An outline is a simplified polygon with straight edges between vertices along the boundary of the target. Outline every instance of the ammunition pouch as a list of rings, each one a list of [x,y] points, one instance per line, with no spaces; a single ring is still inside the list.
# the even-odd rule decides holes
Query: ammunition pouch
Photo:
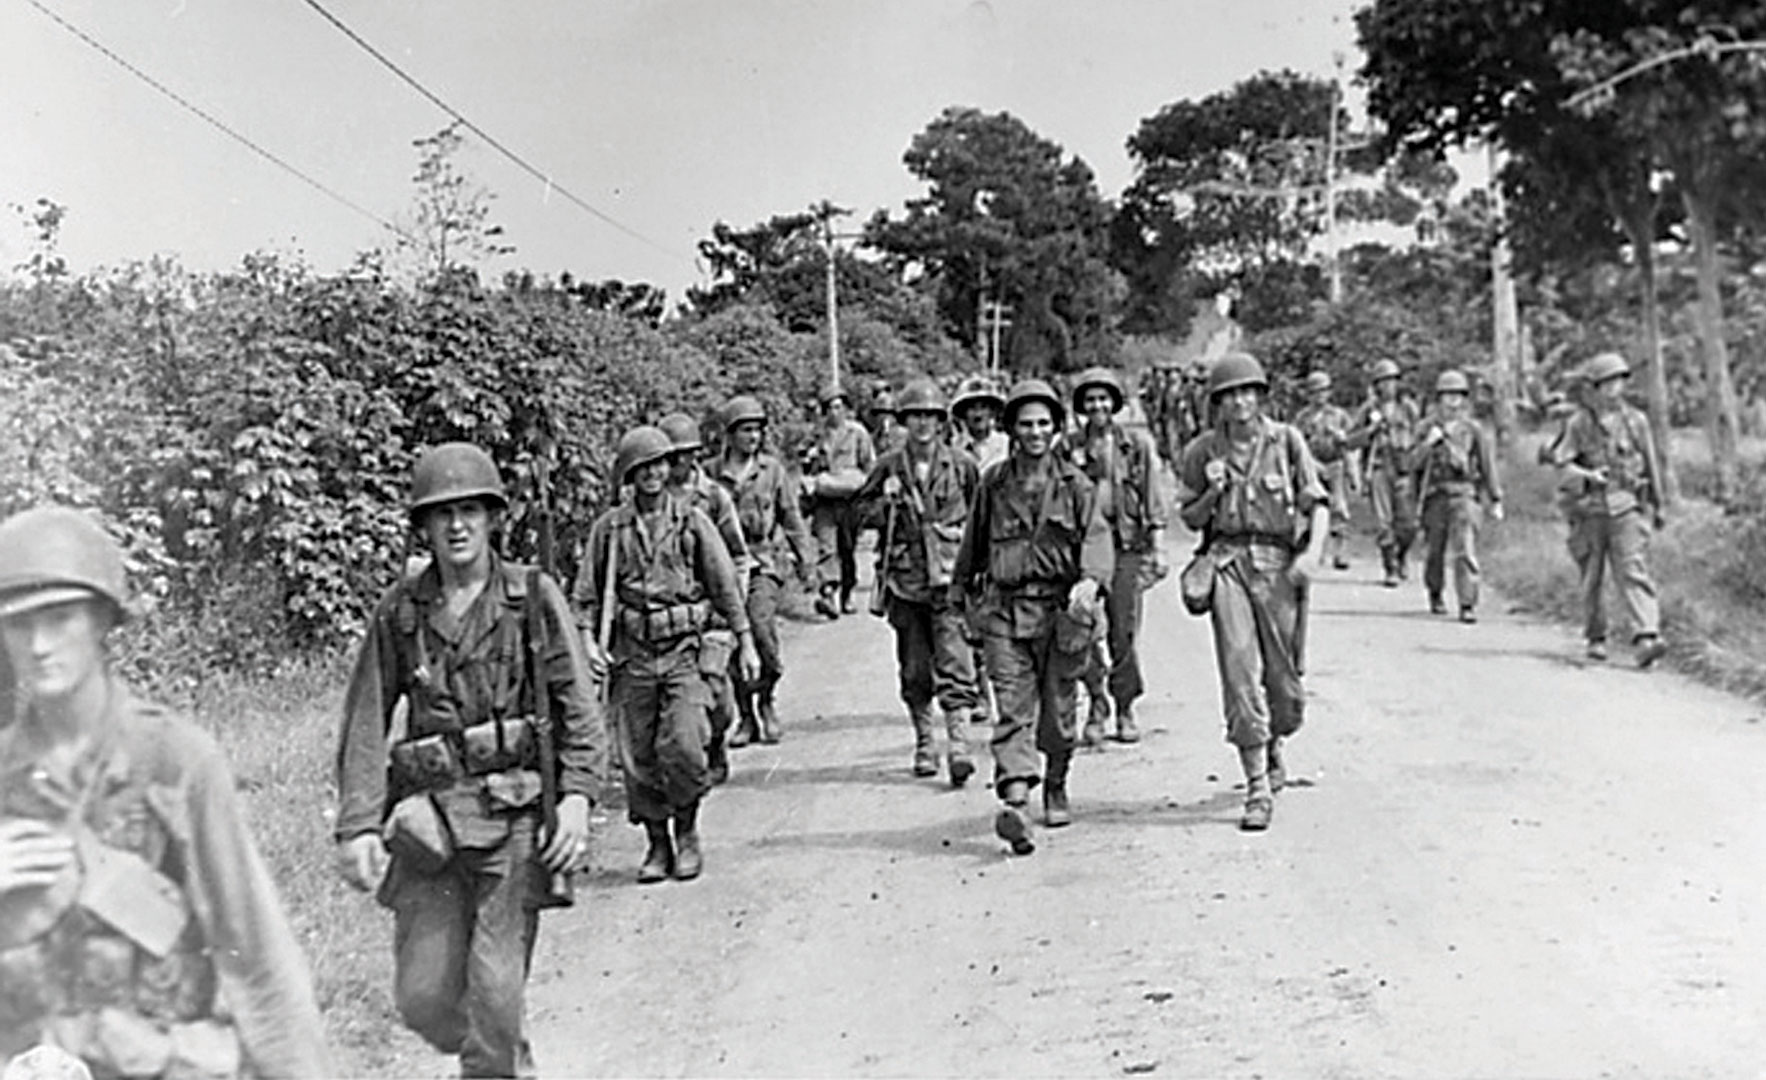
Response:
[[[76,902],[84,910],[155,958],[166,958],[181,940],[192,916],[181,887],[134,852],[104,844],[91,830],[81,829],[76,837],[76,847],[84,872]]]
[[[709,622],[712,612],[712,606],[708,599],[642,611],[623,606],[618,613],[620,631],[630,639],[653,649],[672,644],[687,635],[699,633]]]
[[[962,522],[948,524],[932,523],[928,526],[925,540],[928,586],[939,589],[949,587],[954,577],[954,571],[964,527]]]
[[[397,801],[383,825],[383,840],[393,857],[412,866],[417,872],[427,875],[438,873],[454,856],[455,847],[451,828],[430,793],[420,792]]]
[[[538,764],[537,740],[532,716],[480,722],[457,732],[442,732],[405,740],[392,746],[391,757],[394,779],[400,791],[413,792],[432,791],[450,787],[465,778],[483,776],[512,769],[532,769]]]
[[[699,648],[698,667],[701,674],[709,676],[727,676],[731,660],[735,652],[737,642],[735,632],[727,629],[713,629],[702,632]]]
[[[162,1025],[123,1009],[107,1008],[51,1018],[45,1026],[45,1042],[59,1047],[88,1064],[100,1076],[187,1078],[191,1080],[224,1080],[242,1075],[243,1055],[237,1032],[231,1025],[212,1018]]]

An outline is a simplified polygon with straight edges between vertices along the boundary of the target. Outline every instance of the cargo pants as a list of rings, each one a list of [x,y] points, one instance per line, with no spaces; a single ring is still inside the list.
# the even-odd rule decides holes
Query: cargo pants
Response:
[[[1217,568],[1210,616],[1219,675],[1227,741],[1240,748],[1253,748],[1297,732],[1304,720],[1304,691],[1294,652],[1299,608],[1299,590],[1288,571],[1293,557],[1287,550],[1261,544],[1240,547]]]
[[[852,500],[819,498],[814,503],[811,516],[811,529],[816,547],[818,585],[823,589],[837,587],[842,597],[848,596],[856,587],[857,579],[856,553],[860,516]]]
[[[1377,525],[1377,544],[1388,569],[1401,570],[1406,556],[1415,539],[1417,527],[1417,512],[1410,480],[1398,470],[1380,467],[1368,473],[1368,486],[1371,509]]]
[[[1078,744],[1077,683],[1088,652],[1066,653],[1056,648],[1052,619],[1048,628],[1036,637],[1021,638],[989,633],[984,640],[986,664],[996,697],[997,716],[992,739],[996,792],[1003,795],[1006,785],[1016,780],[1033,789],[1043,777],[1039,753],[1065,763]]]
[[[1584,513],[1576,520],[1577,546],[1584,553],[1580,565],[1585,617],[1585,638],[1589,643],[1606,641],[1609,629],[1604,596],[1604,583],[1608,565],[1635,637],[1660,634],[1660,617],[1657,590],[1648,569],[1650,530],[1641,509],[1632,509],[1619,514]]]
[[[1481,512],[1475,495],[1438,491],[1429,495],[1424,502],[1422,516],[1426,542],[1424,581],[1431,598],[1441,596],[1445,587],[1447,564],[1451,559],[1454,590],[1458,605],[1462,610],[1475,608],[1479,599],[1481,573],[1477,558],[1476,537]]]
[[[1139,580],[1142,564],[1148,555],[1117,549],[1110,587],[1106,596],[1106,615],[1108,623],[1109,667],[1104,671],[1102,648],[1089,651],[1082,678],[1093,704],[1092,715],[1102,720],[1103,714],[1098,703],[1105,692],[1118,712],[1130,708],[1144,694],[1145,686],[1138,654],[1138,640],[1144,617],[1144,602]]]
[[[629,820],[635,824],[666,822],[677,813],[692,808],[712,787],[707,759],[710,695],[700,669],[697,635],[688,635],[677,643],[655,651],[643,651],[619,663],[614,669],[611,697],[612,717],[625,783]]]
[[[966,720],[979,701],[971,650],[966,638],[962,612],[949,604],[913,602],[891,594],[887,602],[887,618],[895,634],[900,698],[911,712],[928,708],[935,699],[944,713]]]
[[[769,696],[783,674],[782,654],[778,625],[778,615],[782,592],[782,581],[770,574],[756,573],[751,577],[747,605],[748,613],[760,665],[759,679],[751,684],[738,684],[739,694]],[[731,657],[731,672],[735,678],[735,658]]]

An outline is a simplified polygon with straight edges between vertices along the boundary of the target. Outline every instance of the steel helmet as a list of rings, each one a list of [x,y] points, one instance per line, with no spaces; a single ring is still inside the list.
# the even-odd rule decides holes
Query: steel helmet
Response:
[[[1333,385],[1332,377],[1329,372],[1322,370],[1317,370],[1309,372],[1305,379],[1305,389],[1310,392],[1327,391],[1331,389]]]
[[[824,407],[836,400],[842,401],[850,405],[850,397],[846,390],[839,383],[830,383],[822,388],[818,396],[819,403]]]
[[[617,482],[622,484],[628,481],[631,471],[640,466],[663,459],[673,452],[675,448],[669,436],[660,428],[644,425],[629,430],[622,436],[617,445],[614,474]]]
[[[1249,385],[1267,391],[1269,386],[1267,376],[1261,363],[1247,353],[1227,353],[1215,362],[1208,375],[1207,392],[1210,399],[1226,391]]]
[[[119,621],[127,616],[129,597],[121,549],[92,516],[69,507],[47,506],[23,511],[0,523],[0,617],[9,617],[56,604],[96,597],[107,601]]]
[[[656,425],[670,440],[674,452],[702,449],[703,441],[699,426],[692,418],[683,413],[678,412],[665,415]]]
[[[951,404],[951,411],[960,415],[969,405],[977,403],[988,403],[997,411],[1003,409],[1004,398],[997,383],[986,375],[972,375],[965,378],[959,383],[955,397]]]
[[[1370,375],[1371,381],[1378,382],[1387,379],[1397,379],[1400,375],[1400,367],[1395,361],[1388,359],[1382,359],[1375,362],[1372,366]]]
[[[1030,378],[1021,381],[1014,385],[1008,395],[1004,404],[1003,421],[1008,429],[1014,424],[1018,410],[1025,404],[1041,401],[1050,408],[1055,426],[1060,429],[1065,423],[1065,409],[1061,400],[1048,383],[1040,379]]]
[[[463,499],[478,498],[504,509],[508,503],[504,487],[496,466],[487,452],[478,446],[464,442],[449,442],[429,448],[422,453],[413,470],[409,510],[414,518],[430,506]]]
[[[908,383],[895,403],[895,413],[904,416],[910,413],[930,413],[942,416],[948,415],[949,408],[945,392],[930,378],[921,378]]]
[[[897,399],[893,392],[886,386],[876,390],[871,399],[869,406],[869,411],[872,415],[881,413],[894,414],[899,411]]]
[[[1450,369],[1443,372],[1438,376],[1435,387],[1435,394],[1455,393],[1469,394],[1471,389],[1469,381],[1464,373],[1456,369]]]
[[[766,424],[768,419],[765,409],[757,399],[748,395],[737,395],[728,401],[723,410],[723,421],[726,428],[732,428],[742,423],[755,422]]]
[[[1610,379],[1628,376],[1631,372],[1627,362],[1618,352],[1604,352],[1590,359],[1584,367],[1584,377],[1589,385],[1598,385]]]
[[[1111,412],[1120,411],[1126,397],[1118,375],[1112,370],[1099,366],[1094,366],[1081,372],[1074,384],[1072,391],[1072,403],[1075,411],[1079,411],[1086,391],[1095,387],[1102,387],[1110,393],[1113,403]]]

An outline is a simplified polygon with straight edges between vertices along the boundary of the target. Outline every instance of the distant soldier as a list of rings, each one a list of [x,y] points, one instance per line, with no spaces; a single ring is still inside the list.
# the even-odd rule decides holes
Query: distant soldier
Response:
[[[1090,479],[1052,450],[1064,417],[1061,399],[1046,383],[1032,378],[1019,383],[1007,398],[1003,418],[1014,439],[1012,455],[985,471],[965,528],[954,571],[952,599],[975,607],[999,712],[993,740],[996,790],[1003,804],[995,819],[995,831],[1019,855],[1035,851],[1026,806],[1028,792],[1041,781],[1046,824],[1055,828],[1072,822],[1067,786],[1073,752],[1077,744],[1076,680],[1093,639],[1083,628],[1101,614],[1100,589],[1112,577],[1113,557],[1110,535]]]
[[[1214,567],[1210,613],[1229,743],[1237,748],[1247,787],[1241,829],[1263,831],[1270,824],[1275,794],[1286,785],[1282,743],[1303,725],[1305,700],[1302,677],[1307,582],[1315,569],[1323,569],[1329,509],[1316,464],[1299,430],[1264,416],[1261,410],[1270,385],[1260,362],[1246,354],[1229,353],[1216,361],[1207,384],[1216,425],[1186,446],[1179,474],[1182,520],[1201,535]]]
[[[899,414],[896,395],[887,386],[881,386],[873,396],[869,408],[869,421],[868,428],[871,433],[874,450],[878,455],[902,448],[906,444],[908,436],[902,419]]]
[[[982,469],[1005,458],[1010,450],[1009,435],[997,427],[1004,400],[997,384],[986,375],[973,375],[962,379],[951,405],[951,411],[959,425],[952,440],[954,445],[968,453]]]
[[[907,435],[907,446],[882,455],[858,495],[860,502],[881,504],[881,549],[877,588],[883,591],[885,613],[895,634],[901,696],[915,729],[913,770],[916,776],[934,776],[938,770],[932,709],[935,699],[943,714],[947,742],[946,769],[952,786],[962,786],[974,772],[966,731],[977,701],[972,654],[965,636],[963,612],[949,597],[958,546],[978,481],[977,465],[966,452],[949,447],[943,438],[947,412],[944,394],[931,380],[918,380],[903,388],[898,407]]]
[[[803,482],[806,496],[811,500],[812,530],[817,549],[817,611],[831,619],[854,610],[850,597],[857,581],[856,548],[859,521],[852,497],[873,466],[876,456],[871,435],[862,424],[851,418],[849,396],[839,385],[832,385],[821,393],[822,422],[805,468]]]
[[[1380,360],[1372,366],[1373,397],[1358,409],[1347,440],[1349,447],[1363,453],[1369,500],[1378,529],[1378,543],[1384,570],[1384,586],[1394,589],[1407,576],[1406,559],[1418,528],[1417,511],[1410,464],[1421,415],[1414,403],[1399,396],[1399,366],[1391,360]]]
[[[752,561],[732,497],[723,487],[705,475],[698,463],[703,444],[698,423],[683,413],[673,413],[662,418],[657,425],[670,438],[673,449],[668,459],[670,493],[706,515],[724,542],[737,573],[739,594],[746,600],[752,568]],[[726,740],[738,714],[731,670],[736,658],[736,638],[733,630],[716,614],[701,634],[699,661],[711,698],[710,716],[711,730],[706,759],[713,784],[727,782],[729,770]]]
[[[1585,394],[1583,403],[1569,421],[1562,444],[1551,457],[1570,481],[1579,481],[1583,489],[1575,525],[1580,535],[1581,570],[1588,657],[1605,661],[1608,627],[1604,599],[1604,577],[1609,564],[1633,630],[1637,664],[1647,669],[1664,655],[1657,591],[1648,566],[1650,530],[1662,528],[1663,516],[1659,464],[1646,416],[1623,399],[1630,368],[1618,353],[1603,353],[1590,360],[1584,368]]]
[[[1326,551],[1333,567],[1340,570],[1349,568],[1347,549],[1349,516],[1348,498],[1354,481],[1353,463],[1348,453],[1348,438],[1352,424],[1349,412],[1331,400],[1333,381],[1329,371],[1318,370],[1309,373],[1304,381],[1309,403],[1295,417],[1294,424],[1306,438],[1328,492],[1331,520]]]
[[[459,1055],[464,1076],[532,1076],[534,1065],[525,1031],[524,992],[541,909],[570,903],[560,876],[583,864],[589,850],[589,813],[605,769],[605,734],[566,600],[552,578],[537,569],[506,562],[496,549],[508,500],[496,468],[486,451],[462,442],[426,449],[414,467],[409,507],[413,525],[433,557],[415,577],[401,578],[379,602],[356,660],[346,696],[337,762],[339,859],[344,877],[394,910],[395,1000],[406,1023],[442,1053]],[[394,729],[400,703],[409,708],[403,732]]]
[[[213,738],[186,718],[140,700],[109,666],[106,637],[127,618],[129,599],[120,549],[93,519],[72,509],[44,506],[0,522],[0,635],[17,703],[0,729],[0,1065],[20,1054],[5,1075],[41,1075],[33,1064],[59,1057],[63,1067],[90,1076],[336,1076],[306,965],[236,797],[236,782]]]
[[[617,448],[615,475],[630,486],[631,500],[602,514],[592,526],[574,597],[592,664],[610,680],[609,698],[624,777],[629,820],[645,829],[649,847],[637,875],[640,883],[694,879],[702,872],[703,858],[697,825],[701,801],[712,785],[707,759],[710,699],[701,664],[702,634],[716,620],[736,635],[739,674],[748,683],[758,677],[760,664],[733,560],[709,517],[667,489],[672,440],[658,428],[642,426],[625,433]],[[607,640],[600,640],[603,624],[610,630]]]
[[[1588,398],[1583,368],[1576,368],[1566,374],[1564,391],[1549,395],[1545,406],[1546,420],[1554,426],[1537,448],[1537,463],[1542,466],[1554,466],[1567,446],[1572,422],[1585,405]],[[1560,468],[1555,503],[1566,522],[1566,549],[1578,569],[1578,581],[1588,559],[1588,531],[1581,526],[1584,513],[1584,484],[1581,478]]]
[[[1447,561],[1452,561],[1454,589],[1461,623],[1475,623],[1481,576],[1476,551],[1476,536],[1480,518],[1480,499],[1487,500],[1492,518],[1500,522],[1503,515],[1500,484],[1488,435],[1469,414],[1470,383],[1462,372],[1449,369],[1436,379],[1436,409],[1422,421],[1423,437],[1414,452],[1427,554],[1424,573],[1431,613],[1446,614],[1444,592]]]
[[[1145,689],[1138,649],[1144,613],[1142,592],[1170,572],[1164,543],[1169,511],[1166,497],[1159,487],[1157,450],[1145,431],[1127,429],[1114,419],[1125,403],[1125,395],[1117,374],[1098,366],[1082,372],[1075,381],[1071,399],[1083,425],[1064,446],[1065,456],[1092,480],[1098,507],[1112,535],[1115,569],[1106,591],[1109,647],[1108,700],[1114,703],[1118,741],[1134,743],[1142,738],[1132,709]],[[1083,741],[1094,745],[1102,740],[1108,708],[1100,711],[1095,690]]]
[[[723,406],[724,452],[713,464],[712,477],[732,495],[752,562],[746,605],[761,666],[756,678],[738,678],[736,684],[739,724],[727,743],[735,748],[756,740],[775,744],[782,735],[775,702],[776,687],[784,671],[778,629],[778,612],[785,578],[777,543],[781,534],[790,546],[801,576],[813,574],[814,550],[799,509],[797,499],[782,462],[763,448],[768,418],[763,406],[753,396],[737,395]]]

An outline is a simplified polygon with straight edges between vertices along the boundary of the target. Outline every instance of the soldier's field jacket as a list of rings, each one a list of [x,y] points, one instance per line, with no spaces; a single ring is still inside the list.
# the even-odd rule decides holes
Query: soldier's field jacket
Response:
[[[883,585],[890,594],[913,603],[942,603],[952,578],[965,521],[979,481],[979,470],[974,460],[964,452],[940,443],[933,445],[923,482],[917,478],[915,461],[906,448],[890,452],[877,461],[856,499],[880,507],[869,515],[889,537],[883,562]],[[884,494],[892,477],[899,487],[894,497]]]

